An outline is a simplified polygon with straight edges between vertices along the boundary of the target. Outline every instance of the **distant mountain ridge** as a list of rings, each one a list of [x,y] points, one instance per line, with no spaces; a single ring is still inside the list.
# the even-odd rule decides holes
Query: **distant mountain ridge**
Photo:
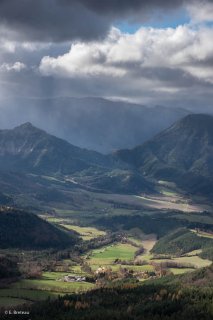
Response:
[[[145,176],[148,176],[156,179],[172,181],[192,192],[212,193],[213,179],[213,116],[201,114],[193,114],[187,116],[174,124],[174,125],[159,134],[149,141],[131,150],[121,150],[116,153],[119,159],[126,162]]]
[[[52,174],[70,174],[74,172],[84,170],[93,167],[113,167],[113,158],[110,156],[105,156],[97,152],[79,148],[70,144],[63,140],[49,134],[42,130],[35,127],[29,122],[10,130],[0,130],[0,170],[6,170],[24,172]]]
[[[132,148],[152,138],[154,135],[167,128],[178,120],[189,114],[189,111],[179,108],[170,108],[162,106],[151,107],[122,101],[112,101],[101,98],[88,98],[56,97],[58,98],[34,99],[17,99],[14,107],[14,102],[6,101],[3,102],[4,108],[4,113],[0,121],[0,127],[13,127],[20,123],[30,121],[36,126],[79,147],[97,151],[106,154],[119,149]]]

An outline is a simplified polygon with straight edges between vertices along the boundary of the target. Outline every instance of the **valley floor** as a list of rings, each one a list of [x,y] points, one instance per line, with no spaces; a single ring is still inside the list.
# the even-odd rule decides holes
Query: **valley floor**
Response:
[[[66,195],[71,201],[59,201],[39,202],[40,209],[39,216],[65,232],[76,232],[79,236],[81,241],[77,251],[67,250],[63,252],[44,252],[46,266],[36,276],[21,278],[11,283],[1,285],[0,292],[0,308],[12,308],[25,304],[30,305],[38,301],[51,300],[68,294],[85,292],[102,287],[107,287],[117,281],[128,279],[141,283],[151,279],[156,280],[163,277],[172,275],[179,275],[192,272],[200,268],[210,266],[213,260],[201,257],[202,248],[188,251],[178,256],[166,253],[162,254],[156,254],[153,249],[158,241],[167,234],[178,228],[186,228],[198,237],[212,239],[213,237],[209,230],[213,230],[213,215],[208,203],[203,202],[197,203],[165,182],[159,182],[158,189],[158,195],[152,195],[144,194],[140,196],[97,193],[86,190],[65,190]],[[1,250],[0,254],[16,254],[25,256],[34,262],[41,253],[9,250]],[[200,225],[205,226],[208,230],[198,230]],[[28,204],[28,197],[22,199],[23,203]],[[48,259],[54,260],[51,266],[47,264]]]

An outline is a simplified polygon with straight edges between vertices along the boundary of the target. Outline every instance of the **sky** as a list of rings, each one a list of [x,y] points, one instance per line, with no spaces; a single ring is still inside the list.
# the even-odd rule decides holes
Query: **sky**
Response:
[[[77,0],[0,0],[0,107],[3,109],[6,99],[15,107],[19,98],[38,99],[60,97],[103,97],[108,99],[129,101],[149,106],[162,105],[172,107],[188,108],[201,111],[206,108],[212,108],[213,94],[213,1],[155,0]]]

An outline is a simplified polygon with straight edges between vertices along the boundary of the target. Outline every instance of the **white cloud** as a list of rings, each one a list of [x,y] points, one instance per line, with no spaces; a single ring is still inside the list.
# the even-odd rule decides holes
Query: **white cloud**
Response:
[[[122,33],[117,29],[113,28],[107,38],[103,41],[87,43],[83,42],[77,42],[72,45],[69,52],[63,55],[56,57],[45,56],[41,61],[39,69],[43,75],[51,75],[58,77],[74,78],[89,77],[127,77],[133,74],[137,75],[138,80],[149,77],[145,71],[149,68],[167,68],[173,70],[180,70],[198,79],[213,83],[213,67],[211,63],[213,59],[213,29],[205,27],[198,28],[194,28],[189,25],[183,25],[176,28],[159,29],[147,28],[141,28],[134,34],[128,34]],[[162,80],[165,81],[165,74]]]
[[[3,63],[0,67],[0,71],[8,72],[11,71],[19,72],[24,69],[26,69],[26,65],[23,63],[18,61],[13,64],[7,63]]]
[[[85,77],[104,75],[115,76],[119,77],[125,75],[125,70],[116,66],[111,63],[109,55],[114,43],[118,41],[120,37],[120,32],[116,29],[114,27],[106,40],[107,41],[99,42],[86,43],[80,42],[73,43],[69,52],[63,55],[56,58],[48,56],[44,57],[41,62],[40,67],[40,71],[45,75],[49,75],[53,74],[66,77],[76,77],[81,76]]]

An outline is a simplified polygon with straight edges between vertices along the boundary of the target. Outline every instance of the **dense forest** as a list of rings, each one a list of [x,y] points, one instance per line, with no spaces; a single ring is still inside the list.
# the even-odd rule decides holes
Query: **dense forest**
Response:
[[[205,249],[205,255],[207,258],[207,251],[208,253],[213,245],[213,239],[202,237],[200,237],[196,234],[187,229],[183,229],[175,230],[175,231],[167,235],[162,238],[157,242],[152,250],[153,253],[160,254],[169,254],[177,256],[179,256],[188,252],[195,250],[201,249]]]
[[[78,242],[78,237],[76,233],[72,232],[66,233],[45,221],[41,219],[37,216],[31,213],[21,210],[4,206],[0,208],[0,248],[10,248],[33,249],[60,248],[72,246]]]

